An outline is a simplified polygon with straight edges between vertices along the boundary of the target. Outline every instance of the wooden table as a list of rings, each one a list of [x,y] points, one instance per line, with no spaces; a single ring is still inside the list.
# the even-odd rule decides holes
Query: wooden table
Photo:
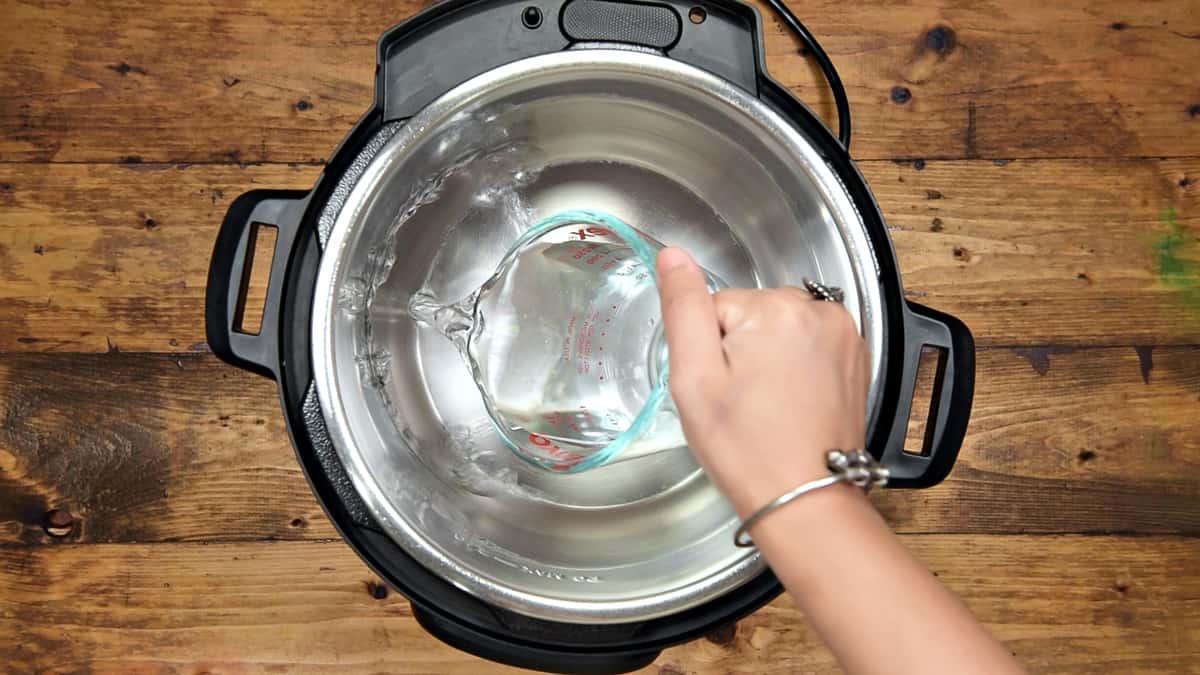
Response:
[[[508,672],[452,649],[423,634],[402,598],[385,588],[338,538],[311,495],[292,454],[271,382],[218,363],[205,344],[202,296],[216,226],[233,197],[253,187],[308,188],[327,155],[371,101],[374,40],[382,30],[419,9],[419,2],[3,2],[0,48],[0,665],[11,672]],[[879,495],[878,504],[909,547],[1035,672],[1200,672],[1200,168],[1200,2],[898,0],[854,3],[816,0],[795,5],[842,71],[855,115],[854,152],[890,223],[909,297],[964,318],[978,338],[978,386],[969,436],[953,475],[935,490]],[[835,669],[830,655],[786,598],[728,629],[664,653],[648,673],[794,673]],[[812,65],[772,18],[764,41],[772,73],[828,119],[833,106]]]

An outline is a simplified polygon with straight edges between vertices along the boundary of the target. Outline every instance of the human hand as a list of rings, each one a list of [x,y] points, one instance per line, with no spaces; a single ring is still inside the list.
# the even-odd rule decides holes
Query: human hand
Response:
[[[828,473],[824,457],[829,448],[862,448],[865,432],[865,407],[870,375],[867,349],[848,313],[835,303],[816,301],[804,289],[726,290],[711,296],[699,268],[683,250],[668,248],[659,253],[656,266],[670,362],[670,388],[692,451],[743,519],[793,487]],[[808,509],[793,505],[772,514],[750,532],[757,547],[847,672],[932,673],[1023,673],[1012,655],[983,628],[964,605],[908,553],[858,489],[843,483],[802,498]],[[890,631],[891,641],[863,643],[862,636]]]
[[[869,355],[850,314],[838,304],[814,300],[806,290],[792,287],[760,290],[729,289],[710,296],[701,270],[683,250],[668,247],[659,253],[656,266],[670,362],[670,389],[692,451],[711,479],[743,518],[793,487],[828,474],[824,459],[828,450],[862,448],[865,440],[865,409],[869,380]]]

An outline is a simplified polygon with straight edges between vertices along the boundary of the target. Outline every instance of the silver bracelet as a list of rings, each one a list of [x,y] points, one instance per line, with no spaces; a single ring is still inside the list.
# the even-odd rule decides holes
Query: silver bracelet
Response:
[[[802,484],[772,501],[744,520],[734,535],[734,544],[739,547],[755,546],[748,533],[749,529],[771,512],[789,503],[803,495],[842,482],[847,482],[862,488],[865,492],[873,485],[882,486],[887,484],[889,474],[888,469],[880,464],[867,451],[859,449],[846,452],[839,450],[830,450],[827,454],[827,468],[831,471],[831,475]]]

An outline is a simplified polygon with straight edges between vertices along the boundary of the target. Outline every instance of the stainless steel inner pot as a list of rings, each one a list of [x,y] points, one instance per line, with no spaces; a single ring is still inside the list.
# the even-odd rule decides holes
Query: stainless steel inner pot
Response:
[[[512,456],[491,428],[478,393],[458,353],[441,336],[415,325],[404,310],[412,293],[425,285],[447,301],[460,298],[488,278],[523,224],[566,209],[591,208],[610,212],[666,243],[686,247],[708,268],[736,287],[798,285],[806,275],[840,287],[872,353],[871,414],[874,418],[879,397],[883,329],[877,271],[862,220],[836,175],[794,127],[744,90],[693,67],[645,51],[583,48],[531,58],[487,72],[453,89],[404,124],[383,129],[339,186],[321,218],[325,248],[316,282],[311,337],[315,383],[329,433],[355,487],[382,528],[421,564],[489,603],[533,617],[579,623],[633,622],[674,613],[731,591],[765,568],[757,553],[734,547],[735,515],[685,450],[637,459],[574,475],[545,474]]]

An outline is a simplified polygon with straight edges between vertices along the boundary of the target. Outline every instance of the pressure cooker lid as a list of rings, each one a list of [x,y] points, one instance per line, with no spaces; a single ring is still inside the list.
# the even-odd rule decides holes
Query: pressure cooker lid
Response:
[[[553,213],[579,208],[605,210],[664,242],[689,248],[701,263],[735,287],[797,285],[807,276],[841,288],[871,352],[870,416],[878,411],[883,338],[883,311],[871,247],[858,212],[838,178],[798,130],[744,90],[690,66],[637,50],[579,49],[521,60],[478,76],[447,93],[404,124],[387,125],[367,145],[334,191],[319,220],[324,250],[314,296],[311,337],[315,385],[334,446],[360,496],[382,528],[412,557],[468,592],[509,610],[549,620],[598,623],[630,622],[672,614],[728,592],[765,569],[758,553],[733,547],[736,517],[684,448],[568,476],[547,473],[517,460],[496,436],[470,374],[454,348],[438,334],[418,326],[407,314],[408,300],[420,289],[448,302],[463,297],[486,279],[523,227]]]

